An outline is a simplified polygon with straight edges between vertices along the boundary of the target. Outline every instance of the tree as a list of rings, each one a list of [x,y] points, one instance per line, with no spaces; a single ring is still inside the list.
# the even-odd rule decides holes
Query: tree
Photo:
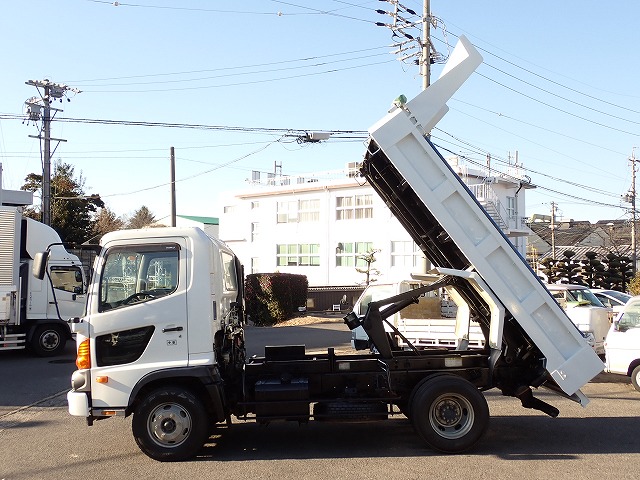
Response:
[[[553,268],[555,277],[559,279],[562,283],[577,284],[583,284],[582,275],[581,276],[582,266],[580,263],[573,259],[575,252],[570,250],[564,250],[562,259],[559,259]],[[554,281],[549,283],[555,283]]]
[[[57,160],[54,166],[53,175],[51,179],[51,225],[58,233],[63,241],[70,244],[80,244],[93,236],[93,223],[92,216],[104,203],[97,194],[85,195],[85,179],[81,175],[76,179],[74,175],[74,166]],[[43,178],[41,174],[29,173],[25,179],[25,183],[20,189],[41,194]],[[42,217],[40,207],[25,209],[25,216],[41,221]]]
[[[143,205],[141,208],[134,212],[133,216],[130,217],[126,225],[126,229],[136,229],[146,227],[152,224],[155,220],[155,216],[151,213],[147,207]]]
[[[596,258],[597,254],[592,251],[584,253],[588,260],[584,261],[583,260],[582,273],[583,278],[589,288],[597,288],[602,284],[605,268],[602,262]]]
[[[98,237],[110,232],[123,229],[125,225],[125,222],[107,207],[102,207],[95,218],[93,226],[93,236]]]
[[[364,263],[364,267],[360,268],[356,266],[356,270],[360,273],[365,274],[365,285],[368,285],[372,282],[377,280],[376,276],[380,275],[380,271],[372,267],[372,263],[376,262],[375,254],[381,251],[379,249],[371,249],[364,253],[356,255],[356,265],[360,264]]]

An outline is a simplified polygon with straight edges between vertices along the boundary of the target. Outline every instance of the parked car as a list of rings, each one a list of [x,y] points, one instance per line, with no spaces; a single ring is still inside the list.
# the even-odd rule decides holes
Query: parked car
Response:
[[[604,306],[600,300],[593,294],[589,288],[581,285],[569,284],[547,284],[546,287],[564,310],[566,311],[567,315],[580,331],[587,335],[592,334],[594,339],[594,343],[593,347],[596,353],[603,357],[605,353],[604,344],[610,326],[613,319],[613,310]]]
[[[615,290],[605,289],[591,289],[592,293],[607,307],[612,308],[615,316],[621,312],[626,304],[632,297],[631,295],[621,292]]]
[[[631,377],[631,381],[635,389],[640,391],[640,296],[634,296],[627,302],[622,311],[614,321],[607,335],[605,345],[606,356],[605,357],[605,370],[610,373],[626,375]]]

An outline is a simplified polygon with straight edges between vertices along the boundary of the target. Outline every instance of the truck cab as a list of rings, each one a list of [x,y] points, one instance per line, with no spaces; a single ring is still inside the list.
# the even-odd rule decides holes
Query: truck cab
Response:
[[[65,249],[57,232],[50,227],[30,218],[23,217],[17,208],[2,206],[0,210],[0,241],[3,254],[0,259],[0,350],[13,350],[28,347],[38,356],[52,356],[62,352],[71,335],[67,322],[70,318],[82,316],[85,307],[87,283],[83,267],[78,257]],[[48,262],[42,278],[35,278],[31,273],[36,255],[48,250]]]
[[[186,377],[210,376],[210,368],[222,368],[213,375],[220,381],[228,364],[244,360],[237,348],[242,344],[241,330],[242,272],[235,256],[223,243],[208,236],[200,229],[178,229],[156,228],[131,231],[113,232],[102,238],[102,251],[95,266],[85,317],[72,325],[79,351],[78,369],[72,377],[73,390],[68,396],[71,413],[97,419],[105,415],[102,409],[125,413],[132,405],[131,391],[117,385],[135,385],[135,391],[149,387],[160,378],[167,380],[175,371]],[[229,344],[231,336],[237,344]]]

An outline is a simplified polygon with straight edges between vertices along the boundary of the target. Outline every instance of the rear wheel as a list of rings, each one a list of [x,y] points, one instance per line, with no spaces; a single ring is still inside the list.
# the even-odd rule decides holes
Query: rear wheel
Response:
[[[631,376],[631,380],[634,387],[637,391],[640,391],[640,365],[637,365],[632,372]]]
[[[489,410],[486,400],[481,392],[471,383],[459,377],[451,375],[438,375],[426,381],[420,385],[413,396],[411,404],[411,419],[414,427],[418,433],[428,445],[437,450],[448,453],[459,453],[471,448],[483,435],[488,425],[489,417]]]
[[[66,342],[66,333],[60,325],[51,324],[53,325],[43,325],[36,328],[31,339],[30,345],[31,349],[36,355],[44,357],[57,355],[63,352]]]
[[[210,425],[204,406],[190,391],[177,387],[170,387],[156,390],[150,393],[136,408],[133,416],[132,429],[135,440],[139,447],[147,456],[160,461],[181,461],[195,456],[209,437]]]

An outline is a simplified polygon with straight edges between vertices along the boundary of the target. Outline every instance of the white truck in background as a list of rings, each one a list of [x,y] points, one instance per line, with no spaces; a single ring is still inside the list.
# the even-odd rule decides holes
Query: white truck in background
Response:
[[[444,288],[427,292],[417,298],[417,302],[390,316],[385,323],[385,331],[393,337],[400,347],[410,348],[409,343],[417,348],[456,347],[482,348],[485,344],[485,337],[478,323],[468,319],[469,311],[463,307],[459,309],[451,297],[455,297],[455,291]],[[377,301],[431,284],[439,280],[442,276],[420,274],[408,279],[392,283],[373,283],[367,286],[354,305],[353,312],[359,316],[364,316],[371,301]],[[357,350],[371,349],[373,345],[364,328],[361,326],[351,331],[352,347]],[[459,325],[468,325],[469,329],[459,330]],[[461,316],[466,316],[467,320],[457,321]]]
[[[67,320],[82,315],[86,300],[86,284],[84,271],[78,257],[66,251],[57,232],[48,226],[29,218],[23,217],[18,207],[0,206],[0,350],[15,350],[28,348],[38,356],[52,356],[61,353],[71,335]],[[39,280],[30,274],[35,254],[48,249],[50,253],[46,278]]]

